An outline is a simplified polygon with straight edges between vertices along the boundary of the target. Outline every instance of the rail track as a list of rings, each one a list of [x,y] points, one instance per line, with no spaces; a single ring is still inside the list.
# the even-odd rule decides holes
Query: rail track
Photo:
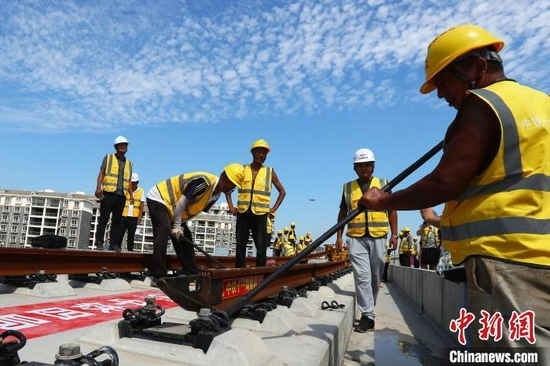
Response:
[[[140,272],[152,267],[152,255],[132,252],[95,251],[89,250],[57,249],[15,248],[0,248],[0,276],[4,277],[29,275],[41,271],[58,274],[82,274],[95,273],[106,269],[110,272],[120,273]],[[214,261],[205,256],[197,255],[196,257],[198,266],[205,268],[219,268]],[[181,270],[181,265],[176,255],[167,255],[168,270]],[[222,256],[213,256],[213,258],[220,262],[228,268],[234,267],[234,257]],[[290,259],[285,257],[269,257],[267,265],[280,265],[285,263]],[[331,254],[327,252],[321,252],[308,255],[307,260],[326,257]],[[255,262],[255,257],[246,257],[247,266],[253,266]]]
[[[217,256],[212,258],[229,268],[222,269],[209,257],[197,255],[197,262],[202,271],[196,276],[168,276],[157,280],[157,286],[178,305],[187,310],[198,311],[202,308],[209,308],[213,310],[224,310],[256,287],[267,277],[291,259],[282,257],[268,258],[268,265],[264,267],[231,268],[234,264],[234,257]],[[139,253],[57,249],[15,248],[0,248],[0,277],[11,278],[30,276],[40,273],[49,275],[54,274],[83,275],[105,272],[120,274],[145,273],[152,264],[152,255]],[[257,301],[279,293],[283,287],[294,288],[306,285],[313,280],[325,277],[350,267],[349,261],[340,259],[329,261],[321,261],[332,253],[328,251],[306,255],[301,263],[294,266],[284,274],[271,283],[251,300]],[[175,271],[180,270],[181,266],[176,255],[168,255],[168,268]],[[253,265],[256,259],[250,256],[247,260],[247,265]],[[49,277],[44,277],[46,282]]]

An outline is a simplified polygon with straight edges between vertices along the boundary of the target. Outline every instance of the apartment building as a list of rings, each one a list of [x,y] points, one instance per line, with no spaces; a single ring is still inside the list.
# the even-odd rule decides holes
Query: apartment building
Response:
[[[32,191],[0,189],[0,247],[30,247],[32,238],[47,234],[54,234],[66,237],[68,241],[68,248],[81,249],[95,249],[95,234],[99,219],[99,202],[93,195],[87,195],[83,192],[67,193],[58,193],[51,190]],[[215,254],[215,248],[228,255],[234,255],[235,249],[235,217],[230,213],[226,202],[212,207],[208,213],[202,213],[188,223],[196,244],[209,253]],[[145,204],[143,218],[135,233],[134,251],[141,252],[153,252],[153,235],[152,226],[147,207]],[[110,227],[109,221],[105,234],[105,242],[109,243]],[[169,240],[168,253],[175,253]],[[252,248],[254,244],[249,243],[250,254],[253,254]],[[126,237],[123,241],[123,251],[126,244]]]
[[[67,248],[87,249],[94,202],[82,192],[68,193],[57,193],[51,190],[37,191],[28,191],[0,189],[0,247],[30,247],[32,238],[48,234],[53,234],[67,237]]]

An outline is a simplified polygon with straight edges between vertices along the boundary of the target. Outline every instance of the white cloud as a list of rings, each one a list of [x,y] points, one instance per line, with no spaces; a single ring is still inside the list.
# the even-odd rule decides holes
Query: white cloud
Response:
[[[201,122],[218,122],[262,115],[321,113],[336,106],[341,110],[361,110],[370,106],[382,107],[413,99],[422,80],[422,65],[427,45],[437,34],[454,25],[471,22],[484,26],[508,42],[503,54],[508,75],[541,89],[548,89],[547,61],[550,51],[550,31],[546,21],[550,15],[550,5],[546,2],[501,0],[497,8],[492,1],[404,1],[400,2],[333,0],[281,1],[278,6],[269,6],[269,2],[235,3],[219,9],[210,7],[217,2],[191,3],[184,6],[177,2],[151,3],[138,1],[85,3],[75,1],[40,3],[24,1],[3,3],[0,13],[0,84],[18,97],[17,105],[6,99],[0,100],[0,107],[5,111],[0,118],[3,126],[57,130],[109,128],[114,123],[141,124]],[[367,84],[377,94],[375,99],[365,89]]]

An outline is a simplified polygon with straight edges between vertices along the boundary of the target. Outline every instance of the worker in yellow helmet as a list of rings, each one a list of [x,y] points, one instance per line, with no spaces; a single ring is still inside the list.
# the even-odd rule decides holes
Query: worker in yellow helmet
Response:
[[[479,339],[479,331],[483,322],[473,322],[469,328],[471,332],[472,348],[501,347],[534,347],[550,350],[550,314],[547,307],[550,302],[550,229],[550,192],[548,188],[550,145],[550,99],[547,93],[520,84],[506,76],[499,52],[503,49],[505,42],[480,26],[465,24],[445,31],[432,41],[428,48],[425,64],[425,80],[419,91],[425,94],[437,89],[437,96],[456,109],[457,113],[445,135],[445,147],[440,161],[430,173],[405,189],[389,194],[373,189],[366,192],[360,202],[364,206],[375,210],[391,209],[404,210],[421,209],[445,203],[445,207],[439,222],[443,245],[451,254],[453,265],[464,265],[467,279],[468,311],[478,317],[482,310],[502,314],[507,317],[514,312],[521,315],[527,308],[537,315],[534,343],[505,336],[499,341]]]
[[[281,256],[282,248],[283,244],[285,240],[284,239],[283,231],[282,230],[278,230],[278,234],[273,243],[273,247],[275,256]]]
[[[310,245],[312,241],[311,233],[309,232],[307,232],[305,237],[304,241],[306,245]]]
[[[304,236],[299,236],[299,240],[297,244],[296,245],[296,254],[298,254],[304,250],[307,246],[305,243],[305,239]]]
[[[204,172],[186,173],[172,177],[158,183],[147,193],[147,204],[153,228],[153,266],[150,273],[156,278],[166,275],[167,270],[166,253],[169,237],[172,242],[178,258],[182,265],[185,274],[194,274],[198,273],[192,241],[192,235],[186,223],[201,212],[206,212],[215,203],[222,193],[227,193],[241,185],[244,174],[244,167],[240,164],[231,164],[225,167],[220,177]]]
[[[413,249],[413,239],[410,233],[410,229],[406,226],[402,231],[403,235],[399,247],[399,260],[401,266],[410,267],[411,265],[411,252]]]
[[[296,245],[296,226],[295,222],[291,222],[290,225],[290,230],[288,236],[289,241],[294,245]]]
[[[282,252],[282,256],[285,257],[290,257],[295,255],[296,253],[296,249],[295,245],[288,241],[285,241],[283,245]]]
[[[261,139],[254,142],[250,150],[253,157],[252,163],[245,166],[243,183],[238,190],[238,200],[235,208],[230,192],[225,195],[231,213],[237,216],[236,229],[236,249],[235,268],[245,267],[246,247],[251,232],[256,249],[256,266],[266,266],[266,252],[269,241],[266,225],[269,217],[273,219],[286,194],[285,190],[273,168],[263,165],[270,150],[269,146],[265,140]],[[272,185],[276,188],[279,194],[275,202],[271,207]]]

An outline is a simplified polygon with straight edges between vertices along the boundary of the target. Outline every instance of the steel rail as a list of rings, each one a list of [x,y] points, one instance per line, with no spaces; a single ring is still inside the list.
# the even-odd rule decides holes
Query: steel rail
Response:
[[[120,273],[139,272],[152,267],[152,255],[145,253],[84,250],[68,249],[18,248],[0,248],[0,276],[4,277],[32,275],[42,270],[49,274],[84,274],[101,272],[105,267],[109,272]],[[176,255],[167,255],[168,270],[181,270],[181,265]],[[198,266],[205,268],[217,267],[207,256],[196,256]],[[235,258],[231,256],[215,256],[214,258],[228,267],[234,267]],[[286,263],[291,258],[281,257],[268,257],[268,266]],[[310,254],[306,259],[312,259],[326,257],[328,252]],[[246,257],[247,265],[251,266],[255,264],[255,257]]]
[[[169,297],[184,309],[197,312],[202,308],[210,308],[216,310],[224,310],[232,306],[249,293],[273,273],[278,270],[281,266],[269,266],[265,267],[256,267],[225,269],[202,270],[199,275],[160,278],[157,282],[158,287]],[[295,288],[309,284],[312,280],[327,276],[351,266],[348,259],[337,261],[319,263],[301,264],[294,266],[276,279],[265,286],[250,299],[256,301],[278,294],[286,286],[290,288]]]

